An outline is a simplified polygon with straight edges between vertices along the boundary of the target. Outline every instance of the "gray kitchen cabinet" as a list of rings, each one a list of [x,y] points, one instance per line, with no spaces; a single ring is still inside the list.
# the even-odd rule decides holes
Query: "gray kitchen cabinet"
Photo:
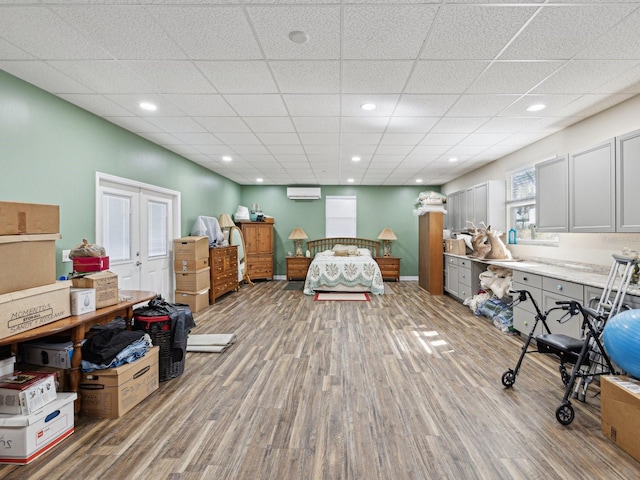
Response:
[[[616,211],[615,198],[616,194],[615,163],[615,139],[610,139],[600,145],[569,155],[569,232],[614,232],[616,228]]]
[[[445,255],[445,290],[453,296],[458,297],[459,295],[458,291],[459,285],[458,262],[458,258],[449,255]]]
[[[506,186],[504,181],[493,180],[450,194],[447,198],[447,208],[449,219],[449,228],[455,231],[464,230],[471,227],[471,221],[479,228],[483,222],[495,230],[505,231],[506,225]]]
[[[466,215],[464,220],[465,222],[464,228],[472,228],[472,224],[467,222],[473,222],[477,227],[480,221],[476,219],[474,210],[475,206],[474,186],[465,190],[466,207],[465,209]]]
[[[472,296],[472,270],[471,265],[472,263],[469,259],[458,259],[458,298],[463,301],[468,297]]]
[[[638,186],[640,179],[640,129],[616,138],[616,197],[617,203],[616,232],[640,232],[640,190]]]
[[[535,165],[536,177],[536,227],[539,232],[567,232],[569,223],[569,212],[568,203],[569,199],[568,186],[568,158],[566,155],[553,158]]]
[[[456,213],[456,230],[460,231],[461,230],[465,230],[467,227],[466,218],[467,220],[466,199],[466,192],[467,191],[463,190],[458,192],[458,209]]]

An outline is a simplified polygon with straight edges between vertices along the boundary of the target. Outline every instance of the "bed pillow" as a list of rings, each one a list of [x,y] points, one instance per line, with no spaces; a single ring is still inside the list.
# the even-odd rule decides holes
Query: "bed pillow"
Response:
[[[348,250],[340,250],[333,252],[334,254],[334,256],[342,257],[346,257],[350,256],[350,254]]]
[[[317,256],[334,256],[335,252],[331,250],[324,250],[326,251],[317,252],[316,255]]]
[[[367,256],[371,257],[371,251],[367,248],[358,248],[357,251],[357,255],[362,256]]]
[[[338,244],[334,246],[332,250],[337,253],[338,252],[347,252],[347,255],[342,255],[345,256],[352,256],[357,255],[357,246],[355,245],[342,245]]]

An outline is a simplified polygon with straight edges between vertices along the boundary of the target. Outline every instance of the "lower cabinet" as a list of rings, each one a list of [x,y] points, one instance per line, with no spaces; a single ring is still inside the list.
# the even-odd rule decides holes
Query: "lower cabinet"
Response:
[[[455,297],[459,297],[458,288],[459,288],[458,267],[458,258],[451,256],[445,256],[445,291],[451,295]]]
[[[513,290],[528,290],[543,313],[558,306],[555,302],[575,300],[582,304],[584,297],[584,285],[544,276],[517,271],[513,271]],[[565,310],[558,309],[551,312],[547,318],[547,324],[551,332],[555,334],[562,334],[579,338],[582,319],[581,316],[576,316],[565,318],[560,322],[566,313]],[[536,311],[531,301],[527,299],[514,307],[513,316],[513,325],[514,329],[524,334],[528,334],[535,320]],[[535,335],[545,333],[541,321],[536,328]]]

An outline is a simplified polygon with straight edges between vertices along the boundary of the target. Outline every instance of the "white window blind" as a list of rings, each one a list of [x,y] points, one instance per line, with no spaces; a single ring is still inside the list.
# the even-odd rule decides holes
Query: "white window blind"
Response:
[[[130,221],[131,201],[131,197],[120,196],[109,194],[105,194],[103,198],[103,237],[104,247],[109,257],[111,262],[127,261],[131,259],[131,248],[130,244],[131,228]]]
[[[356,217],[357,213],[356,196],[326,196],[326,237],[356,237],[357,227]]]
[[[148,206],[148,213],[149,217],[148,228],[148,253],[149,257],[158,257],[168,255],[167,229],[168,207],[167,203],[149,201]]]

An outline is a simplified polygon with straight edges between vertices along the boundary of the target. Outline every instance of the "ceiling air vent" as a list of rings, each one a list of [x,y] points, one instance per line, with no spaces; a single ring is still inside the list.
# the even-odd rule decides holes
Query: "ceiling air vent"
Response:
[[[287,195],[288,199],[297,200],[315,200],[321,198],[321,188],[313,187],[288,187],[287,190]]]

